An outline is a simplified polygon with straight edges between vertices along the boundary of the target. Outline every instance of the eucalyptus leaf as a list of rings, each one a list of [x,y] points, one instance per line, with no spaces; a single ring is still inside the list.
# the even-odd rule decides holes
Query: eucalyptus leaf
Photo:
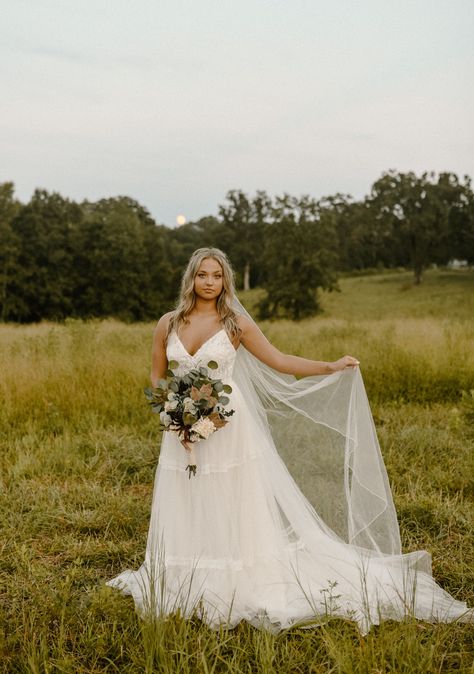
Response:
[[[230,401],[230,399],[226,396],[223,396],[219,397],[219,403],[222,405],[227,405]]]
[[[213,386],[213,388],[216,392],[220,392],[225,389],[224,385],[220,382],[216,382]],[[231,391],[227,391],[225,392],[229,392]]]
[[[226,384],[224,384],[223,387],[224,392],[229,394],[230,393],[232,392],[232,387],[230,385]]]
[[[168,364],[169,369],[175,369],[179,367],[179,362],[175,360],[170,360]]]
[[[207,363],[207,367],[213,370],[218,368],[218,364],[216,361],[212,360]]]
[[[199,370],[200,375],[207,378],[208,373],[206,368],[204,367],[200,367]]]
[[[171,381],[169,384],[169,389],[176,393],[179,391],[179,386],[177,382],[175,381]]]

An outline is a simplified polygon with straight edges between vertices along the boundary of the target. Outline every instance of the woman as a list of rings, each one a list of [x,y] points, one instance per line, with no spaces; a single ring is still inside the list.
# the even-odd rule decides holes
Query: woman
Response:
[[[167,615],[178,610],[187,617],[196,612],[209,626],[235,626],[241,619],[274,632],[293,625],[312,626],[333,615],[356,621],[363,634],[382,619],[402,620],[408,615],[431,621],[472,620],[472,611],[440,588],[431,577],[430,555],[422,551],[402,556],[396,515],[357,361],[350,355],[333,362],[316,361],[282,353],[269,342],[235,297],[232,271],[224,252],[214,248],[200,248],[192,256],[183,277],[177,309],[161,317],[154,332],[151,379],[153,385],[165,376],[169,360],[179,364],[174,373],[181,375],[214,359],[219,366],[212,374],[232,387],[229,407],[235,411],[227,424],[193,448],[197,470],[192,480],[186,472],[190,444],[165,431],[157,470],[145,560],[138,571],[126,571],[107,583],[132,595],[141,614]]]

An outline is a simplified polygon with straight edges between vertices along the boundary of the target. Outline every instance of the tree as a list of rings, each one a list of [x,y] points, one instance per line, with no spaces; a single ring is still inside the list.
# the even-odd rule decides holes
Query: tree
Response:
[[[77,235],[76,246],[76,269],[75,280],[76,294],[75,310],[78,316],[115,316],[124,320],[141,320],[154,318],[169,308],[171,291],[172,271],[169,252],[165,238],[165,228],[157,226],[145,208],[129,197],[122,196],[103,200],[93,203],[85,202],[82,206],[84,213],[84,222]]]
[[[19,209],[11,224],[13,231],[20,243],[15,276],[9,284],[9,291],[14,298],[15,304],[14,320],[29,322],[44,319],[58,320],[70,315],[73,310],[74,288],[74,268],[72,242],[75,230],[79,227],[82,217],[81,209],[77,204],[62,197],[57,193],[49,193],[45,190],[37,189],[31,198],[30,202]]]
[[[266,291],[266,297],[259,303],[260,318],[286,317],[298,320],[316,313],[319,308],[317,293],[319,288],[331,290],[336,288],[337,248],[337,234],[333,219],[322,215],[318,204],[307,196],[297,199],[286,194],[277,200],[272,210],[272,222],[265,228],[265,243],[263,260],[266,271],[266,279],[263,285]]]
[[[219,206],[219,214],[226,229],[230,234],[227,239],[228,243],[227,251],[245,291],[251,287],[252,276],[256,283],[261,279],[261,271],[260,267],[264,233],[266,224],[270,215],[271,201],[264,191],[258,191],[254,199],[250,200],[245,193],[239,190],[230,190],[226,196],[228,203]]]
[[[14,318],[15,314],[14,298],[10,292],[11,286],[17,272],[17,264],[20,242],[13,230],[11,224],[20,207],[20,203],[14,198],[14,184],[11,182],[0,184],[0,319],[2,322]]]
[[[439,185],[444,197],[450,204],[448,221],[449,237],[449,249],[444,251],[444,257],[455,258],[467,260],[470,264],[474,263],[474,195],[471,188],[471,179],[466,174],[462,184],[455,175],[448,173],[441,173],[439,180]]]
[[[380,226],[389,230],[389,238],[396,249],[400,249],[406,253],[408,261],[414,272],[415,284],[421,283],[423,270],[431,263],[437,261],[446,261],[451,247],[450,236],[450,213],[452,209],[459,206],[459,198],[462,191],[457,177],[453,174],[443,173],[436,180],[434,172],[425,172],[419,178],[412,172],[404,174],[392,170],[384,174],[372,187],[370,200]]]

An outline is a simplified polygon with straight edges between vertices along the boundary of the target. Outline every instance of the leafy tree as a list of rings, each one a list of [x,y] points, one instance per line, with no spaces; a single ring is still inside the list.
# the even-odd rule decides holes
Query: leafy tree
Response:
[[[76,244],[76,313],[80,316],[115,316],[124,320],[141,320],[153,318],[169,308],[171,293],[172,271],[168,248],[166,244],[164,227],[157,227],[147,210],[137,202],[127,197],[116,197],[93,203],[86,202],[82,205],[85,215],[85,220],[78,234]]]
[[[276,200],[272,210],[272,222],[265,228],[265,242],[263,259],[266,270],[266,279],[263,285],[267,293],[265,298],[259,303],[260,318],[270,318],[282,316],[298,320],[316,313],[319,308],[317,293],[319,288],[333,290],[336,286],[336,269],[338,261],[337,248],[337,232],[332,218],[322,214],[318,204],[307,196],[297,199],[286,194]]]
[[[219,205],[219,212],[224,226],[230,235],[226,239],[227,251],[245,291],[250,288],[252,279],[257,283],[261,280],[262,275],[261,262],[265,226],[270,216],[271,206],[271,201],[264,191],[257,191],[256,195],[253,200],[249,199],[245,193],[239,190],[231,190],[226,194],[227,204]]]
[[[14,319],[15,315],[15,300],[10,291],[11,285],[18,271],[17,264],[20,242],[13,230],[11,224],[20,207],[20,203],[14,198],[14,184],[11,182],[0,184],[0,320],[3,322],[10,319]]]
[[[49,193],[45,190],[36,189],[29,203],[20,208],[11,223],[12,229],[20,243],[15,276],[9,284],[9,291],[15,299],[15,314],[12,318],[19,321],[36,321],[44,318],[54,320],[61,319],[73,313],[74,273],[72,242],[75,230],[79,227],[82,217],[81,209],[77,204],[62,197],[57,193]]]
[[[468,175],[464,176],[464,183],[459,182],[456,176],[450,173],[444,173],[440,175],[438,184],[444,198],[449,204],[448,226],[449,230],[449,246],[442,257],[444,262],[448,253],[450,258],[466,259],[470,264],[474,263],[474,195],[471,188],[471,180]]]
[[[338,244],[338,269],[346,271],[354,269],[361,269],[376,265],[377,251],[377,238],[370,211],[365,201],[360,202],[354,201],[350,195],[336,193],[335,195],[323,197],[318,202],[322,217],[331,221],[337,232]]]
[[[404,251],[413,270],[416,284],[421,282],[423,270],[432,262],[446,260],[450,250],[450,213],[452,208],[458,206],[461,189],[457,177],[452,174],[442,173],[436,180],[434,172],[424,173],[418,178],[413,172],[405,173],[398,173],[392,170],[384,174],[373,184],[371,192],[371,203],[380,226],[389,230],[388,239],[394,244],[394,250]]]

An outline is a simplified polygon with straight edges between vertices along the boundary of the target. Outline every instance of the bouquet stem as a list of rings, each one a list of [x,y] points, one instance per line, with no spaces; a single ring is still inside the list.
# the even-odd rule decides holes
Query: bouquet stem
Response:
[[[188,474],[189,479],[191,478],[191,474],[193,475],[197,474],[196,473],[197,466],[194,464],[188,464],[185,470],[189,471],[189,476]]]
[[[197,467],[195,460],[194,451],[192,444],[190,448],[186,447],[186,451],[188,452],[189,458],[189,462],[185,470],[189,471],[188,476],[189,480],[191,477],[191,475],[196,475],[196,471]]]

